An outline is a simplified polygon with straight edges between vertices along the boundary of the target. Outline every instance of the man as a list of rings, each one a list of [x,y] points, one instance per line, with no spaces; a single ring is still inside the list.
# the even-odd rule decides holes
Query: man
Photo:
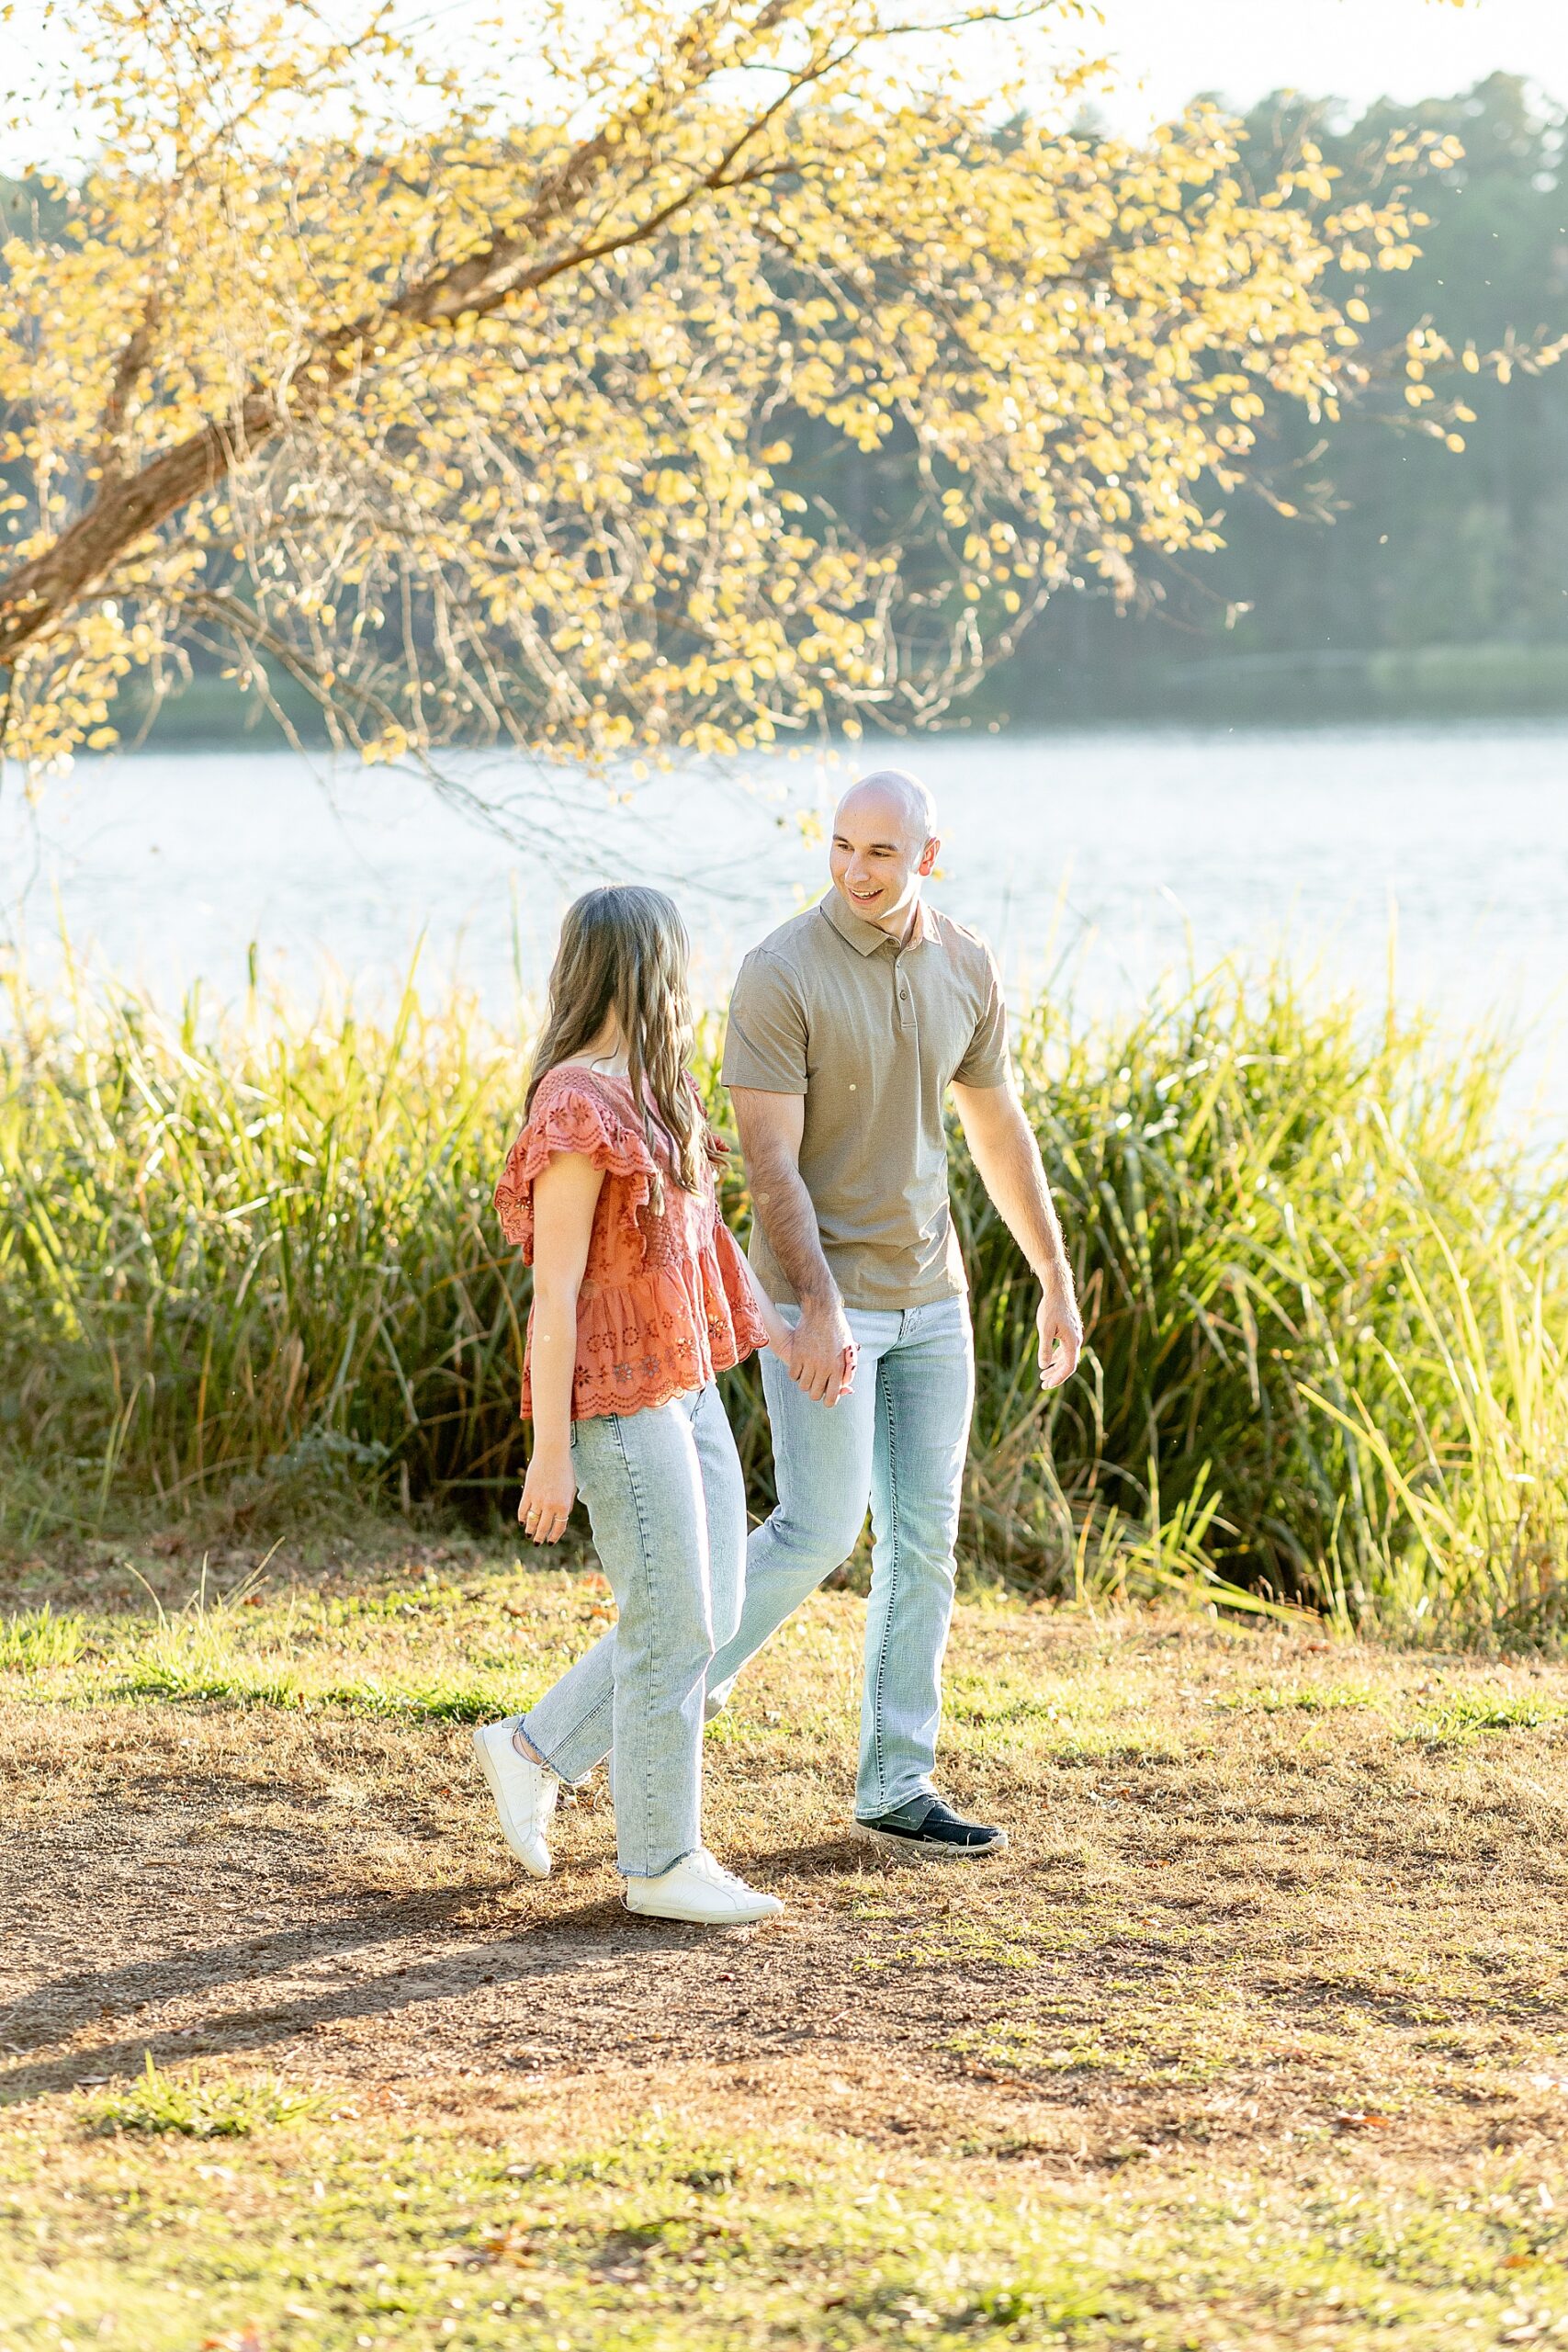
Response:
[[[855,1811],[858,1830],[877,1846],[924,1860],[976,1860],[1007,1845],[1004,1829],[959,1818],[932,1787],[942,1669],[955,1584],[953,1548],[975,1386],[966,1282],[950,1215],[942,1111],[949,1088],[983,1182],[1042,1285],[1038,1331],[1040,1379],[1054,1388],[1074,1373],[1083,1340],[1073,1282],[1037,1148],[1011,1080],[1003,999],[993,958],[982,940],[926,905],[922,889],[940,851],[931,795],[914,777],[883,769],[857,782],[836,810],[830,853],[831,888],[821,903],[780,927],[745,959],[732,999],[724,1060],[755,1206],[751,1264],[795,1330],[789,1363],[764,1354],[762,1371],[775,1452],[778,1507],[750,1539],[742,1623],[710,1668],[708,1712],[721,1708],[742,1665],[854,1546],[870,1504],[874,1540]]]

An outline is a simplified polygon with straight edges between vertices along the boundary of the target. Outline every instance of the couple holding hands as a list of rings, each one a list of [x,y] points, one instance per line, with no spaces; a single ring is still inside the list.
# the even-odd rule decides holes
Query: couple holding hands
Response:
[[[746,956],[731,1001],[723,1061],[755,1209],[749,1263],[718,1215],[714,1168],[724,1158],[689,1071],[688,943],[676,908],[660,892],[629,885],[588,892],[566,914],[520,1133],[494,1195],[503,1231],[535,1268],[522,1404],[535,1438],[518,1516],[536,1544],[557,1542],[581,1492],[618,1621],[525,1715],[479,1727],[474,1741],[509,1847],[527,1871],[545,1877],[556,1795],[610,1758],[619,1866],[632,1912],[716,1927],[772,1917],[783,1905],[722,1868],[702,1842],[702,1735],[748,1659],[854,1548],[870,1505],[874,1537],[854,1822],[877,1847],[921,1860],[975,1860],[1006,1846],[1005,1829],[960,1818],[931,1785],[975,1372],[965,1278],[950,1213],[943,1114],[949,1088],[983,1182],[1040,1282],[1039,1376],[1054,1387],[1076,1369],[1083,1335],[1058,1222],[1010,1071],[1005,1005],[990,950],[924,900],[940,844],[930,793],[911,776],[888,769],[857,782],[834,814],[829,892]],[[759,1348],[775,1456],[777,1507],[749,1535],[741,1469],[715,1376]]]

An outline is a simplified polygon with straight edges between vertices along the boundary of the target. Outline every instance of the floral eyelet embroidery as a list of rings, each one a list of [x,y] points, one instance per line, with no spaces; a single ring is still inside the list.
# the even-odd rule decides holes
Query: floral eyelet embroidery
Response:
[[[572,1411],[575,1419],[649,1408],[700,1386],[762,1345],[764,1337],[735,1239],[717,1215],[714,1170],[725,1154],[716,1138],[709,1138],[704,1186],[694,1195],[665,1177],[660,1211],[652,1206],[655,1162],[618,1083],[564,1068],[548,1074],[537,1090],[529,1121],[511,1148],[493,1198],[503,1232],[531,1264],[534,1247],[533,1186],[541,1170],[559,1152],[579,1152],[604,1170],[579,1301]],[[531,1316],[521,1399],[523,1416],[530,1417]]]

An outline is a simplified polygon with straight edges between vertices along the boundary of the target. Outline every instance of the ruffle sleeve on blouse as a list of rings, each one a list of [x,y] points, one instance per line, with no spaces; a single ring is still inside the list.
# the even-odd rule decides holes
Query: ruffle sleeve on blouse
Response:
[[[620,1222],[625,1238],[641,1257],[639,1215],[650,1194],[656,1166],[645,1141],[588,1088],[547,1077],[536,1097],[530,1118],[510,1150],[493,1197],[504,1238],[519,1249],[525,1262],[534,1262],[534,1184],[551,1159],[563,1154],[582,1155],[607,1174],[626,1180],[615,1191]]]
[[[691,1193],[662,1172],[655,1206],[655,1161],[630,1113],[619,1114],[612,1089],[562,1074],[547,1078],[536,1095],[529,1122],[513,1147],[494,1196],[503,1233],[534,1262],[534,1184],[553,1156],[579,1153],[604,1171],[578,1297],[572,1411],[575,1418],[650,1408],[704,1385],[765,1341],[738,1246],[719,1217],[712,1173]],[[522,1408],[532,1413],[532,1312],[525,1351]]]

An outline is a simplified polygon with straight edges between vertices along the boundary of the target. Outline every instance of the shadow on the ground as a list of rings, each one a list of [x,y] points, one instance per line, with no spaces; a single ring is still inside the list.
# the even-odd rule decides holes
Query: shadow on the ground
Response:
[[[631,1916],[614,1896],[526,1918],[497,1936],[497,1912],[504,1916],[515,1882],[484,1882],[396,1897],[340,1895],[301,1927],[203,1946],[151,1951],[127,1965],[107,1970],[75,1970],[40,1984],[0,2015],[0,2046],[9,2045],[17,2061],[0,2074],[0,2108],[136,2073],[146,2062],[250,2052],[364,2018],[389,2018],[491,1986],[523,1985],[573,1973],[590,1963],[716,1948],[714,1930]],[[160,2022],[58,2057],[44,2054],[93,2024],[156,2005],[161,2012],[212,1996],[218,1988],[406,1948],[422,1946],[399,1964],[315,1991],[232,2008],[178,2029]],[[762,1858],[752,1868],[782,1880],[844,1867],[860,1851],[846,1838]],[[439,1951],[427,1949],[433,1931],[443,1939]],[[736,1932],[726,1931],[722,1944],[733,1951]],[[591,1875],[570,1866],[566,1877]]]
[[[479,1905],[492,1916],[505,1887],[483,1883],[355,1906],[352,1895],[338,1904],[336,1915],[299,1928],[206,1947],[158,1951],[112,1971],[76,1971],[38,1987],[0,2016],[0,2034],[22,2060],[0,2075],[0,2107],[47,2095],[95,2077],[110,2077],[140,2069],[147,2058],[235,2052],[310,2033],[326,2024],[395,2014],[484,1985],[552,1975],[582,1964],[585,1944],[612,1949],[616,1929],[628,1940],[639,1927],[614,1902],[592,1902],[543,1921],[528,1921],[504,1936],[464,1938]],[[218,1987],[427,1941],[433,1930],[461,1939],[434,1953],[423,1950],[394,1967],[311,1994],[234,2008],[180,2030],[155,2024],[116,2041],[51,2060],[27,2051],[29,2034],[41,2049],[71,2037],[90,2022],[157,2002],[159,2008],[212,1994]]]
[[[773,1881],[851,1875],[879,1866],[881,1859],[874,1849],[846,1834],[814,1843],[807,1847],[783,1847],[747,1859],[745,1869],[748,1873],[770,1885]]]

